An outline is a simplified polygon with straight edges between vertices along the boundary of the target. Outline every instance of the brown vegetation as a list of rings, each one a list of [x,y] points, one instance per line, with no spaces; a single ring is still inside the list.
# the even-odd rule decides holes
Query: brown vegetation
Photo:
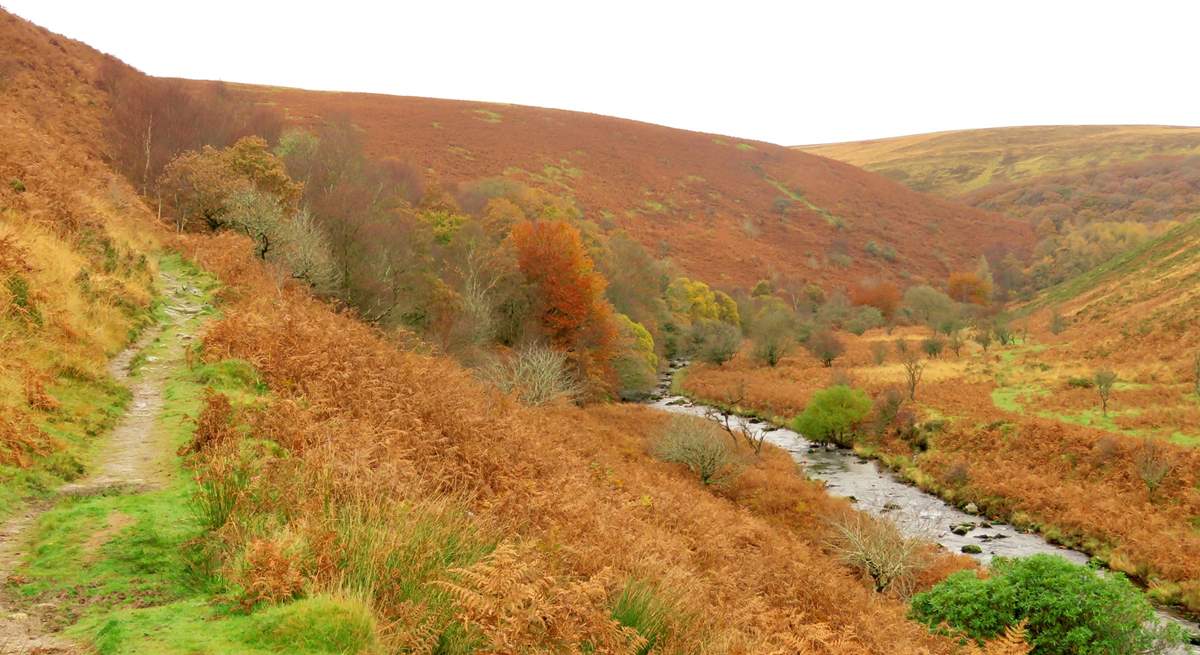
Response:
[[[511,105],[234,85],[229,88],[257,102],[284,109],[292,122],[312,130],[343,116],[362,130],[367,153],[378,160],[404,162],[422,171],[433,171],[443,187],[498,177],[574,198],[586,217],[606,231],[625,230],[659,256],[670,257],[687,273],[721,286],[749,286],[772,273],[791,274],[827,285],[851,283],[868,277],[899,282],[903,270],[918,278],[941,280],[952,270],[965,267],[990,247],[1023,252],[1032,241],[1032,231],[1020,222],[913,193],[888,179],[833,161],[765,143],[739,144],[735,139],[586,114]],[[868,243],[887,245],[894,261],[862,255]],[[938,249],[943,260],[929,256],[929,240],[951,245]],[[775,203],[781,196],[787,200],[782,215]]]

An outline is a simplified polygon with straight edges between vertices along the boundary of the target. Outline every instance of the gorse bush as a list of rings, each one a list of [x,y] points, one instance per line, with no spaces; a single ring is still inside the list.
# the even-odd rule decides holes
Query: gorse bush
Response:
[[[838,385],[816,392],[812,397],[805,409],[792,423],[793,428],[809,440],[820,442],[831,442],[844,447],[852,445],[854,436],[861,421],[868,416],[872,409],[872,403],[865,392],[842,385]]]
[[[1036,555],[1021,559],[996,558],[986,579],[979,578],[971,570],[955,573],[929,591],[916,595],[912,601],[911,617],[936,631],[963,635],[977,641],[994,638],[1024,621],[1034,653],[1041,655],[1127,655],[1132,653],[1165,652],[1157,649],[1182,642],[1179,632],[1157,625],[1152,608],[1143,595],[1121,574],[1102,574],[1052,555]]]
[[[655,454],[664,461],[683,464],[696,474],[704,485],[722,486],[731,482],[741,472],[735,447],[721,430],[708,420],[693,416],[673,416],[655,447]]]

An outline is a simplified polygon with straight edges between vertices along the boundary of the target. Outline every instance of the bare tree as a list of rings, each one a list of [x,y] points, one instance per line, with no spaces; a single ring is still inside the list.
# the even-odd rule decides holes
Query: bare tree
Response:
[[[739,438],[745,441],[754,451],[756,455],[761,454],[761,449],[766,437],[766,431],[755,431],[747,428],[738,420],[733,412],[745,401],[745,380],[739,380],[736,394],[727,394],[723,401],[727,411],[710,406],[705,407],[705,417],[714,421],[730,436],[736,446]]]
[[[915,391],[921,380],[926,364],[916,352],[909,351],[905,353],[902,359],[909,399],[915,401]]]
[[[1154,503],[1157,491],[1171,471],[1173,466],[1169,452],[1166,447],[1156,440],[1149,438],[1144,443],[1135,457],[1134,461],[1135,469],[1139,477],[1147,487],[1150,501]]]
[[[831,546],[844,561],[872,578],[876,592],[892,591],[901,597],[906,597],[912,593],[916,577],[925,565],[928,551],[924,540],[903,535],[893,522],[885,518],[876,518],[864,513],[851,511],[836,519],[832,526],[835,533]]]
[[[1095,372],[1094,377],[1095,388],[1101,399],[1103,416],[1107,416],[1107,406],[1114,386],[1118,378],[1116,373],[1107,369],[1102,369]]]

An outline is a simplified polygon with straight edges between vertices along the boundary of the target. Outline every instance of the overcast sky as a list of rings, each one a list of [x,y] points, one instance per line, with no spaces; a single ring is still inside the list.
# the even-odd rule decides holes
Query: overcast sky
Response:
[[[1109,2],[1025,1],[784,1],[670,2],[657,0],[585,2],[579,0],[462,2],[453,0],[300,2],[76,0],[0,0],[10,11],[111,54],[150,74],[311,88],[492,101],[579,110],[790,145],[861,139],[941,130],[1008,125],[1110,123],[1200,124],[1200,86],[1197,82],[1199,3],[1193,0]]]

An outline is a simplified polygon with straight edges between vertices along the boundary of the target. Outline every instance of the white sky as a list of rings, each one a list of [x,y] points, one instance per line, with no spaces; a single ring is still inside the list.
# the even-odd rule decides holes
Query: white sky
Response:
[[[1017,0],[778,1],[732,0],[725,2],[526,0],[396,2],[347,0],[332,3],[255,1],[0,0],[10,11],[111,54],[151,74],[328,89],[503,102],[578,110],[791,145],[869,138],[940,130],[1009,125],[1111,123],[1200,124],[1200,86],[1197,79],[1200,2]]]

